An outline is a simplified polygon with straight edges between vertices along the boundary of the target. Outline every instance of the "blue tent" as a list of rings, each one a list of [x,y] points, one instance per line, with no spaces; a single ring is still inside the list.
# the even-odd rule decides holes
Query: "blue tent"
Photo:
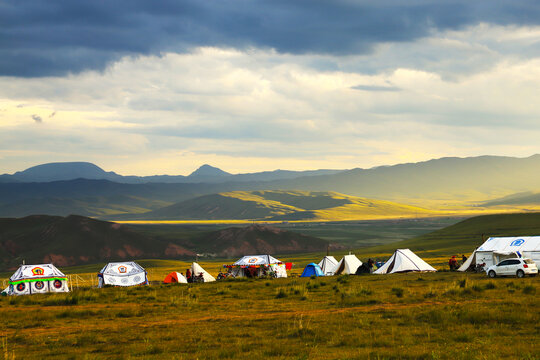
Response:
[[[301,276],[302,277],[320,276],[324,276],[324,275],[321,269],[318,264],[313,263],[309,263],[305,268]]]

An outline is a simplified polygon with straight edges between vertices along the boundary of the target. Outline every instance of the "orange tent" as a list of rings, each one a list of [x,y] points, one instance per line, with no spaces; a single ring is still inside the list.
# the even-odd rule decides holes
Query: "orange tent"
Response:
[[[187,280],[183,274],[178,272],[172,272],[168,274],[163,281],[165,284],[176,283],[187,283]]]

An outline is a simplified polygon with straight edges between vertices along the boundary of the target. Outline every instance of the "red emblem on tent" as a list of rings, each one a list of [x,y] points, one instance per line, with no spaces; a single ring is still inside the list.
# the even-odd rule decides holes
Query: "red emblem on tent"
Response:
[[[44,269],[39,267],[36,267],[31,270],[33,275],[33,276],[37,276],[45,274],[44,273]]]
[[[124,266],[119,266],[118,269],[119,273],[125,273],[127,272],[127,268]]]
[[[255,258],[250,258],[248,261],[248,263],[256,263],[258,260],[258,258],[254,257]]]
[[[54,279],[53,285],[56,289],[60,289],[62,286],[62,282],[60,280],[56,279],[55,281]]]

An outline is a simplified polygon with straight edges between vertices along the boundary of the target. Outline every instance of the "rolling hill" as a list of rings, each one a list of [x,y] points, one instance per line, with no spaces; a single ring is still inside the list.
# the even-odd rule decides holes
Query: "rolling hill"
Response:
[[[328,242],[319,238],[285,230],[270,226],[256,225],[252,225],[247,227],[233,227],[209,233],[199,237],[194,240],[200,251],[213,254],[218,257],[231,258],[252,254],[284,254],[314,252],[327,251]],[[182,244],[185,246],[190,246],[191,242]],[[337,244],[333,248],[340,248]]]
[[[160,229],[141,227],[132,228],[124,225],[74,215],[66,217],[48,216],[39,215],[22,218],[0,218],[0,270],[12,270],[22,263],[53,263],[59,266],[69,266],[125,260],[158,258],[163,259],[193,259],[197,253],[207,253],[221,257],[233,257],[251,253],[270,253],[274,254],[301,253],[326,250],[328,242],[319,238],[268,226],[255,225],[242,228],[236,227],[217,230],[183,229],[167,233]]]
[[[194,253],[172,242],[160,240],[138,233],[123,225],[73,215],[68,217],[42,216],[32,216],[18,219],[0,218],[0,269],[14,269],[24,260],[28,263],[46,263],[51,262],[59,266],[66,266],[128,259],[147,258],[175,258],[195,255]]]
[[[188,200],[147,213],[140,214],[132,218],[148,220],[152,219],[161,220],[233,220],[237,219],[252,220],[306,220],[329,221],[410,217],[421,216],[437,216],[438,212],[416,207],[380,200],[373,200],[330,192],[277,191],[237,191],[203,196]]]
[[[367,249],[368,252],[382,252],[386,251],[390,252],[397,248],[409,248],[413,251],[435,254],[449,254],[453,253],[458,254],[464,253],[468,254],[483,243],[489,236],[529,236],[540,235],[540,213],[521,213],[517,214],[503,214],[476,216],[462,221],[450,226],[410,239],[398,242],[388,245],[379,246]]]

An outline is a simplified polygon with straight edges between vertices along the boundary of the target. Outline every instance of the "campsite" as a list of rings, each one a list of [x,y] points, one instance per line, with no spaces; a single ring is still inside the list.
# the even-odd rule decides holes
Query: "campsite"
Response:
[[[79,284],[68,293],[0,297],[3,358],[92,358],[221,359],[242,357],[292,359],[400,358],[405,359],[497,359],[503,356],[515,357],[515,348],[519,349],[520,358],[534,359],[540,350],[535,331],[530,332],[521,324],[538,324],[538,308],[537,278],[510,278],[490,279],[483,273],[447,271],[446,257],[421,253],[421,258],[409,250],[398,250],[393,253],[381,253],[387,264],[379,269],[391,272],[388,268],[405,269],[412,258],[417,267],[432,264],[440,271],[401,272],[384,275],[329,275],[339,270],[352,271],[353,264],[364,263],[376,254],[306,254],[277,258],[267,255],[248,255],[229,265],[218,259],[193,263],[170,260],[141,260],[136,263],[110,264],[104,267],[86,265],[65,270],[68,278],[79,277]],[[98,273],[105,280],[108,267],[130,278],[143,271],[150,285],[97,287],[90,285]],[[266,265],[285,262],[294,264],[287,277],[264,276],[260,270]],[[172,279],[182,279],[184,268],[194,272],[208,270],[210,278],[202,283],[189,283]],[[214,274],[230,269],[237,273],[247,270],[251,263],[255,276],[241,276],[215,281]],[[319,270],[300,277],[304,269],[320,269],[320,263],[329,276]],[[512,346],[506,346],[511,337]]]

